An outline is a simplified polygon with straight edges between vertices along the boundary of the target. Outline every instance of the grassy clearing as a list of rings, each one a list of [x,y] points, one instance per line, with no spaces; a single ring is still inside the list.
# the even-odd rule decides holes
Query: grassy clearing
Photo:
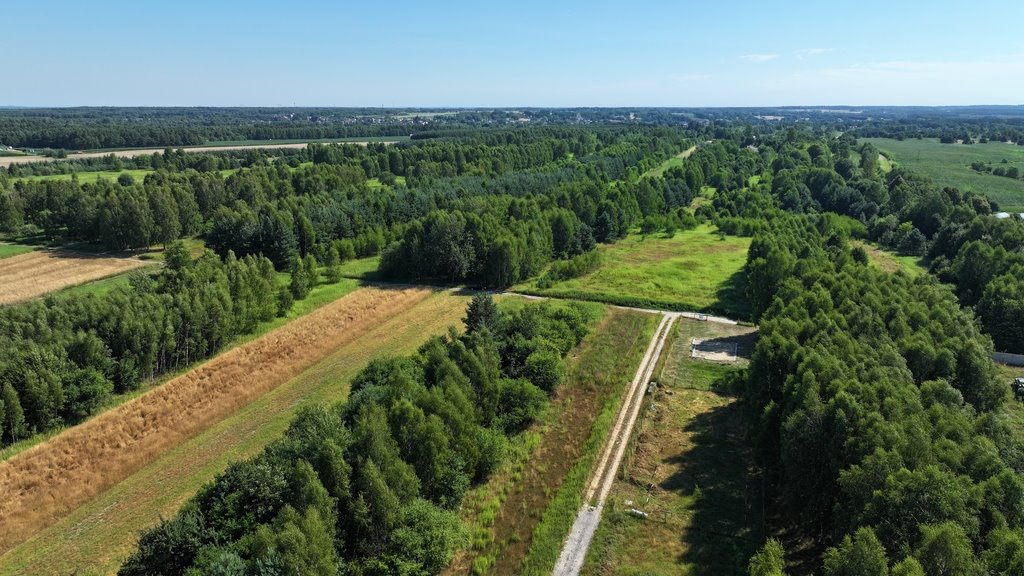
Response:
[[[1015,166],[1024,172],[1024,147],[998,142],[966,145],[960,144],[942,144],[936,139],[911,139],[900,141],[893,139],[869,138],[861,140],[874,144],[891,161],[930,176],[937,184],[983,193],[998,203],[1003,210],[1020,212],[1024,210],[1024,181],[974,171],[969,167],[972,162],[979,161],[1005,167]],[[1007,164],[1000,163],[1005,159]]]
[[[378,178],[373,178],[368,180],[367,181],[367,185],[371,188],[375,189],[387,186],[381,182]],[[405,176],[396,176],[396,181],[395,186],[406,186],[406,180]]]
[[[547,289],[538,288],[535,280],[515,286],[513,290],[534,294],[635,306],[653,307],[674,310],[706,311],[742,318],[749,317],[750,310],[745,298],[745,279],[743,273],[750,238],[720,236],[711,225],[702,225],[695,229],[678,232],[670,239],[658,234],[646,236],[632,234],[614,244],[601,246],[603,262],[599,269],[582,277],[559,282]]]
[[[540,551],[557,553],[582,498],[584,484],[617,409],[621,391],[636,369],[658,321],[656,316],[615,309],[604,309],[603,316],[582,344],[571,353],[566,380],[538,422],[516,441],[513,457],[489,482],[473,491],[464,503],[460,513],[470,524],[473,541],[471,549],[459,553],[445,574],[496,574],[533,573],[522,563],[528,552],[535,559]],[[519,300],[510,298],[508,305]]]
[[[138,531],[156,523],[161,516],[169,517],[201,486],[211,480],[232,461],[254,455],[282,433],[298,409],[310,403],[336,401],[345,397],[350,379],[374,357],[412,353],[428,336],[442,333],[463,316],[467,298],[438,291],[406,311],[374,327],[354,332],[351,340],[311,367],[188,440],[165,452],[157,459],[110,488],[0,558],[0,574],[105,574],[113,572],[135,545]]]
[[[688,149],[672,157],[665,161],[657,167],[647,171],[641,176],[644,177],[661,176],[671,168],[683,166],[683,160],[693,154],[697,147],[693,146]]]
[[[112,181],[117,180],[120,175],[127,174],[133,177],[135,181],[140,182],[144,179],[146,175],[153,172],[153,170],[147,169],[130,169],[119,171],[85,171],[72,174],[64,174],[25,176],[11,179],[15,182],[20,181],[39,181],[43,180],[64,181],[71,181],[76,175],[80,184],[91,184],[96,182],[101,179]]]
[[[4,243],[0,243],[0,259],[6,258],[30,252],[35,249],[34,247],[25,245]]]
[[[868,253],[870,265],[878,269],[891,273],[902,271],[913,277],[926,273],[928,269],[926,264],[921,257],[900,255],[892,251],[865,242],[854,241],[850,243],[855,246],[861,246]]]
[[[380,278],[377,272],[380,260],[380,256],[373,256],[371,257],[349,260],[342,263],[341,268],[341,273],[342,277],[362,280],[376,280]]]
[[[760,544],[762,523],[752,465],[752,455],[743,433],[742,420],[733,399],[708,391],[712,381],[730,368],[725,365],[690,358],[690,338],[739,339],[740,353],[749,352],[752,343],[749,328],[680,319],[657,380],[663,385],[643,414],[620,478],[615,482],[582,574],[665,575],[686,574],[704,576],[746,573],[746,562]],[[650,514],[647,520],[634,517],[626,511],[632,507]],[[733,366],[747,363],[741,357]]]

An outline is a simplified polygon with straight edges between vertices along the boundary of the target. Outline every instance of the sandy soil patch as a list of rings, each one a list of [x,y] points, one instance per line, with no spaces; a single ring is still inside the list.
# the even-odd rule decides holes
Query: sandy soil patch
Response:
[[[8,304],[32,298],[63,288],[118,274],[149,264],[139,259],[77,253],[69,251],[35,251],[29,253],[0,259],[0,305]]]
[[[431,290],[420,288],[397,289],[363,288],[250,342],[226,352],[200,366],[135,399],[64,432],[50,440],[0,463],[0,552],[6,551],[181,443],[287,381],[369,329],[397,315],[430,296]]]

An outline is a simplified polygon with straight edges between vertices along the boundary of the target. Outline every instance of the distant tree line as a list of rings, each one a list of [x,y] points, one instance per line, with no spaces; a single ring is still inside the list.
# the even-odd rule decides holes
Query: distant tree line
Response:
[[[455,548],[467,544],[468,535],[456,512],[468,488],[487,479],[503,460],[510,436],[520,433],[532,422],[565,375],[563,356],[586,335],[588,320],[575,306],[528,305],[514,312],[501,312],[488,296],[477,296],[468,309],[465,334],[452,330],[445,336],[432,338],[411,356],[374,360],[352,380],[349,400],[334,406],[315,406],[301,410],[285,434],[254,458],[236,463],[206,486],[173,517],[142,535],[137,549],[118,572],[123,576],[201,574],[275,574],[336,575],[435,574],[447,566]]]

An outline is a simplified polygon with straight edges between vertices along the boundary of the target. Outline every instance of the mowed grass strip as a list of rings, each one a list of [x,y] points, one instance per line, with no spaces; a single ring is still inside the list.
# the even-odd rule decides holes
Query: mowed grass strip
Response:
[[[762,515],[751,449],[745,435],[742,417],[734,399],[711,391],[713,383],[731,368],[745,365],[754,345],[752,328],[680,319],[660,372],[656,373],[660,388],[644,410],[630,451],[609,497],[602,519],[581,574],[662,575],[693,575],[746,574],[747,561],[761,543]],[[738,344],[739,359],[734,363],[711,362],[690,357],[692,338],[733,341]],[[638,518],[627,511],[634,508],[649,514],[647,519]]]
[[[363,332],[407,310],[430,295],[431,290],[364,288],[248,343],[228,351],[153,390],[0,463],[0,550],[6,551],[174,447],[290,379]]]
[[[646,236],[632,234],[614,244],[598,246],[604,259],[599,269],[584,276],[559,282],[546,289],[539,289],[535,280],[515,286],[513,290],[531,294],[673,310],[705,311],[741,318],[749,317],[750,311],[744,295],[745,282],[743,271],[751,238],[718,235],[713,226],[703,225],[691,230],[682,231],[669,238],[660,233]]]
[[[125,272],[147,265],[146,262],[133,258],[106,256],[63,250],[40,250],[0,259],[0,277],[3,281],[0,285],[0,305],[12,303],[40,296],[53,291]]]
[[[984,194],[999,204],[1002,210],[1014,212],[1024,212],[1024,180],[1017,180],[992,174],[978,172],[970,168],[971,163],[977,161],[990,164],[994,167],[1016,167],[1024,173],[1024,147],[1000,142],[990,142],[983,144],[942,144],[936,139],[907,139],[902,141],[882,138],[866,138],[859,141],[872,143],[892,162],[929,176],[939,185],[955,187],[963,191],[972,191]]]
[[[309,404],[336,402],[347,396],[349,380],[371,360],[379,357],[410,354],[430,337],[444,332],[464,315],[468,298],[442,291],[433,294],[402,313],[357,335],[295,378],[262,396],[230,416],[171,450],[0,558],[0,574],[20,575],[79,574],[112,574],[134,548],[139,531],[156,524],[160,517],[168,518],[203,485],[211,480],[231,462],[258,454],[270,441],[282,435],[298,409]]]

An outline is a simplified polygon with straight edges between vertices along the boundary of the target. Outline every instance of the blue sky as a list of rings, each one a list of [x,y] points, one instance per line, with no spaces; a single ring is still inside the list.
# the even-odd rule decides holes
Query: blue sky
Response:
[[[1024,37],[1018,29],[1024,13],[1022,0],[904,2],[900,0],[841,2],[654,1],[606,2],[545,1],[487,2],[214,1],[5,2],[0,14],[0,105],[427,106],[672,106],[1021,104],[1024,100]]]

